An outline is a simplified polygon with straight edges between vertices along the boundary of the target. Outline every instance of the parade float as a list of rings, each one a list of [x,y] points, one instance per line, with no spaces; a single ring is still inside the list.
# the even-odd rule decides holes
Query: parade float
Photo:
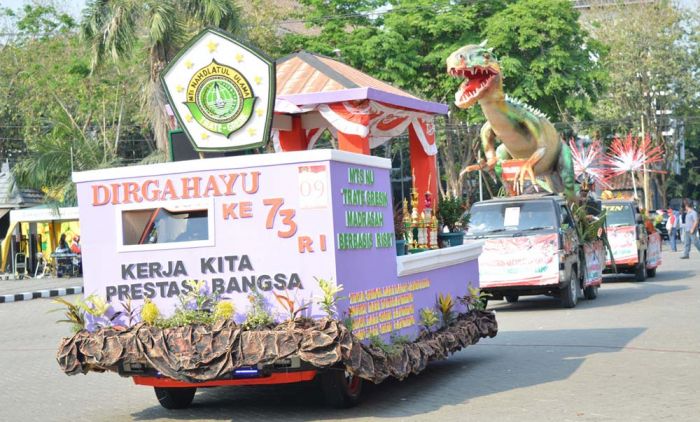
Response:
[[[524,295],[544,294],[559,297],[564,307],[570,308],[576,305],[579,296],[596,299],[601,282],[604,258],[605,218],[591,215],[585,200],[574,197],[575,179],[586,181],[601,174],[589,159],[591,155],[563,142],[552,124],[543,113],[515,99],[507,97],[503,91],[503,78],[498,60],[491,49],[484,44],[468,45],[453,52],[447,60],[447,74],[464,80],[455,95],[455,105],[464,109],[479,104],[487,120],[479,133],[486,160],[462,169],[462,174],[474,171],[494,171],[504,186],[505,197],[474,204],[471,211],[472,226],[467,234],[467,239],[485,239],[484,251],[479,261],[481,288],[493,298],[514,302]]]
[[[610,217],[608,231],[611,247],[606,260],[606,270],[610,272],[620,270],[634,273],[637,281],[643,281],[648,277],[654,277],[658,268],[661,264],[661,237],[652,224],[645,224],[648,210],[642,211],[635,200],[639,198],[635,176],[635,172],[661,172],[653,168],[653,164],[663,161],[663,153],[661,149],[652,145],[649,137],[637,138],[629,135],[624,138],[615,137],[605,158],[608,169],[607,179],[630,175],[633,189],[633,198],[607,198],[602,206]]]
[[[218,30],[207,29],[194,38],[163,72],[162,79],[175,117],[200,157],[223,151],[245,151],[271,140],[277,154],[250,154],[75,173],[83,244],[84,299],[66,305],[66,317],[75,324],[76,334],[61,341],[57,360],[66,374],[111,371],[133,378],[136,384],[153,386],[160,403],[167,408],[187,408],[199,387],[277,384],[318,380],[329,403],[349,407],[358,402],[363,380],[378,383],[389,377],[400,379],[420,372],[430,363],[498,332],[494,314],[484,310],[477,262],[483,242],[469,241],[460,246],[438,248],[435,217],[437,186],[433,116],[447,112],[446,106],[421,100],[332,59],[303,52],[280,59],[276,63]],[[369,150],[408,130],[414,184],[410,200],[398,206],[413,254],[397,257],[389,160],[371,156]],[[330,132],[337,150],[311,150],[323,132]]]

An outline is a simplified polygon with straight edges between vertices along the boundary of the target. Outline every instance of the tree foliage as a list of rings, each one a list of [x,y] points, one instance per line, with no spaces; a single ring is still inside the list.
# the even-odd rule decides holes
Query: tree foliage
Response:
[[[188,40],[205,26],[216,26],[235,33],[238,28],[239,11],[233,2],[228,0],[92,0],[87,6],[83,14],[81,26],[82,35],[91,47],[92,55],[91,69],[95,70],[106,63],[108,58],[117,63],[141,49],[146,50],[148,58],[145,62],[148,70],[148,78],[143,91],[142,101],[153,129],[158,148],[163,151],[167,150],[168,117],[165,112],[166,100],[159,78],[160,73],[177,52]]]
[[[90,53],[75,32],[75,25],[61,13],[50,7],[40,6],[27,6],[20,11],[6,14],[16,20],[19,30],[17,39],[0,49],[0,79],[6,82],[0,85],[0,138],[15,140],[26,144],[26,153],[14,168],[16,180],[22,187],[41,189],[58,202],[74,203],[74,189],[71,182],[71,170],[85,170],[113,165],[118,159],[116,151],[123,135],[138,132],[137,88],[131,83],[135,77],[130,63],[108,66],[107,71],[100,75],[89,75]]]
[[[365,0],[349,2],[337,0],[302,0],[310,11],[305,15],[311,24],[322,29],[318,36],[289,35],[284,41],[283,48],[288,52],[301,48],[331,56],[339,55],[342,61],[382,80],[387,81],[422,98],[449,104],[451,109],[446,125],[450,127],[483,122],[484,118],[478,107],[463,112],[451,105],[460,80],[446,75],[445,60],[452,51],[466,44],[479,42],[486,38],[503,64],[506,93],[519,97],[547,113],[555,120],[574,120],[588,117],[601,89],[604,74],[600,65],[594,58],[602,56],[602,47],[579,26],[571,1],[562,0],[477,0],[473,1],[431,0],[392,0],[388,2]],[[475,157],[469,145],[476,137],[456,141],[452,135],[458,132],[475,134],[461,129],[448,133],[438,133],[443,174],[447,174],[449,190],[456,194],[462,191],[464,184],[458,175],[462,167]]]
[[[700,23],[697,16],[666,1],[662,1],[631,7],[617,8],[609,7],[594,9],[585,16],[586,25],[597,39],[608,46],[609,54],[601,59],[608,70],[610,82],[607,95],[602,97],[594,114],[598,119],[620,122],[614,129],[623,132],[640,131],[643,120],[646,132],[650,133],[654,144],[663,147],[665,160],[662,170],[672,170],[672,164],[678,157],[682,131],[678,123],[683,122],[683,115],[697,115],[700,108],[700,99],[697,94],[700,90],[700,60],[699,41]],[[652,175],[664,199],[671,179],[669,172]],[[690,136],[685,138],[691,152],[698,139]],[[683,181],[689,181],[693,172],[692,168],[684,172]],[[664,130],[668,134],[671,128],[674,132],[669,136],[663,136]],[[692,133],[693,129],[687,127],[686,135]]]

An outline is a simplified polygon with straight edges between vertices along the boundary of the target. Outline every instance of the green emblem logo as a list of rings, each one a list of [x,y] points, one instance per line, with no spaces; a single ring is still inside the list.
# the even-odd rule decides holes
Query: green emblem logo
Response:
[[[200,125],[209,131],[222,134],[227,137],[240,128],[251,118],[256,98],[253,94],[252,88],[244,76],[235,69],[212,60],[210,64],[200,69],[193,75],[188,84],[185,103],[193,117]]]

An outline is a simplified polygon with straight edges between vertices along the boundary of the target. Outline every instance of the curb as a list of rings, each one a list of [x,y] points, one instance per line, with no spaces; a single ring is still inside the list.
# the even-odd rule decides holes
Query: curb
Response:
[[[4,303],[28,300],[69,295],[83,293],[83,286],[73,286],[75,287],[61,288],[15,294],[5,295],[0,295],[0,303]]]

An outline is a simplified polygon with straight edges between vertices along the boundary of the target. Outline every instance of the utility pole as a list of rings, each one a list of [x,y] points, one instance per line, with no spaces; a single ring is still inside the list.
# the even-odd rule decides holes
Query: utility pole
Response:
[[[650,186],[650,182],[648,174],[646,161],[643,165],[643,181],[644,203],[644,207],[647,212],[649,212],[651,207]],[[641,122],[642,140],[643,142],[646,136],[644,120],[644,116],[642,113],[641,118]]]

